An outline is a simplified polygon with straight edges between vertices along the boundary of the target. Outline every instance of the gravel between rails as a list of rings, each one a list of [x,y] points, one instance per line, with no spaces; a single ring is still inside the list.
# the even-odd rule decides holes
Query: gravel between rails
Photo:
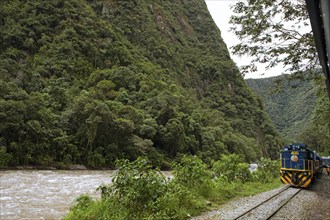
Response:
[[[272,219],[284,220],[296,220],[300,219],[307,220],[330,220],[330,177],[324,173],[309,189],[304,189],[277,213]],[[275,194],[285,187],[285,185],[283,185],[276,189],[261,193],[253,196],[241,198],[236,200],[230,201],[229,203],[225,204],[218,209],[210,212],[206,212],[199,216],[191,218],[191,220],[218,220],[222,219],[226,220],[233,219],[241,214],[251,208]]]
[[[327,176],[324,171],[320,179],[317,179],[311,187],[302,191],[279,212],[271,219],[278,219],[280,220],[285,219],[296,220],[294,219],[313,220],[330,220],[330,176]]]

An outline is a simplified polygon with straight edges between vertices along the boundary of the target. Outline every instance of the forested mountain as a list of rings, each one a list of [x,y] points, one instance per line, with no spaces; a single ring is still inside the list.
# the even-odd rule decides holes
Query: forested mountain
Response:
[[[54,0],[50,1],[36,0],[3,0],[0,6],[0,150],[2,166],[31,165],[66,167],[71,164],[84,164],[90,167],[112,167],[116,158],[134,159],[145,154],[155,165],[166,167],[169,162],[183,154],[196,154],[204,160],[219,159],[222,154],[235,153],[242,155],[246,161],[252,161],[262,156],[277,157],[277,150],[281,144],[278,134],[264,110],[261,100],[248,88],[232,60],[216,26],[211,17],[203,0],[182,0],[178,1],[146,0],[115,1],[109,0]]]
[[[261,96],[266,109],[280,134],[285,138],[285,143],[299,142],[308,144],[313,149],[324,156],[328,156],[330,152],[329,144],[330,140],[330,104],[322,75],[317,77],[311,81],[292,80],[283,75],[279,76],[260,79],[246,79],[247,84],[258,94]]]
[[[311,81],[289,80],[283,75],[280,76],[257,79],[246,79],[247,84],[259,95],[261,96],[266,110],[269,114],[279,133],[289,141],[300,142],[299,137],[307,128],[311,124],[312,114],[315,105],[316,93],[316,88]]]

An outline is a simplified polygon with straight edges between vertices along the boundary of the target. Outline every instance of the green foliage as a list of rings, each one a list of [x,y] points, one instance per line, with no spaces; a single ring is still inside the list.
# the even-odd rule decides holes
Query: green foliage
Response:
[[[81,220],[100,219],[104,220],[121,219],[125,219],[127,215],[127,210],[116,201],[110,200],[106,200],[96,201],[88,195],[84,194],[76,198],[74,205],[70,209],[70,211],[68,215],[63,218],[66,220]],[[111,210],[111,212],[108,211]]]
[[[8,167],[13,159],[13,156],[12,155],[7,153],[6,150],[6,148],[1,146],[0,147],[0,168],[7,167]]]
[[[102,201],[97,201],[87,202],[88,206],[86,208],[80,209],[71,209],[68,215],[64,217],[64,220],[88,220],[92,219],[113,220],[120,220],[127,219],[127,209],[126,209],[115,201],[105,200],[100,200]]]
[[[190,188],[195,188],[198,186],[203,185],[209,178],[210,180],[210,173],[207,168],[207,164],[203,163],[201,159],[195,156],[188,156],[184,155],[180,162],[181,163],[174,163],[172,167],[172,171],[174,176],[174,181],[183,186]]]
[[[306,74],[306,70],[309,71],[311,78],[316,76],[310,71],[315,69],[317,61],[316,49],[314,45],[314,41],[311,29],[306,30],[310,23],[306,6],[304,1],[276,0],[261,0],[257,1],[238,2],[233,7],[234,14],[229,21],[232,25],[232,31],[241,39],[240,43],[233,47],[233,53],[237,55],[248,55],[254,57],[250,65],[246,66],[243,70],[256,71],[256,62],[267,64],[266,68],[275,66],[282,64],[289,73],[298,72],[302,78]]]
[[[316,97],[314,85],[313,83],[308,81],[292,80],[287,79],[287,76],[276,76],[278,77],[273,77],[261,79],[247,79],[246,82],[257,94],[261,96],[264,103],[265,109],[269,114],[276,128],[283,137],[292,142],[301,142],[298,138],[301,133],[307,128],[311,121],[312,113],[315,103]],[[280,85],[276,84],[280,81]],[[298,126],[301,129],[297,129]],[[279,88],[275,86],[280,86]]]
[[[297,142],[306,143],[318,152],[326,156],[330,154],[326,146],[330,139],[330,116],[330,106],[329,101],[324,83],[324,77],[319,77],[318,79],[311,81],[288,80],[286,75],[262,79],[247,79],[246,82],[252,89],[262,97],[266,110],[269,114],[277,129],[283,136],[286,140],[286,142]],[[279,90],[276,92],[273,90]]]
[[[249,170],[249,164],[241,162],[244,161],[238,155],[234,154],[229,154],[231,155],[223,155],[219,161],[217,161],[213,162],[212,167],[212,173],[215,178],[218,179],[218,178],[226,180],[228,182],[232,182],[238,180],[245,182],[251,179],[251,174]]]
[[[93,204],[93,200],[89,195],[85,194],[82,194],[84,195],[80,195],[77,199],[76,197],[75,203],[71,208],[70,210],[72,211],[81,210],[86,210],[89,206]]]
[[[253,178],[258,181],[264,183],[268,183],[272,181],[274,177],[275,178],[279,178],[279,162],[276,160],[272,160],[265,158],[261,158],[258,164],[258,169],[257,171],[253,173]]]
[[[169,183],[168,190],[164,196],[159,199],[157,204],[158,208],[158,212],[152,215],[154,219],[164,218],[165,219],[186,219],[191,216],[197,215],[203,210],[205,209],[206,205],[205,201],[203,201],[202,197],[195,192],[193,192],[189,189],[179,184],[173,183]]]
[[[213,176],[201,159],[193,156],[184,156],[179,163],[174,163],[172,168],[174,176],[171,180],[166,180],[164,176],[160,173],[158,169],[154,169],[144,158],[139,158],[133,162],[125,160],[118,161],[118,169],[113,178],[113,184],[108,186],[102,185],[97,189],[101,192],[101,200],[92,200],[89,196],[83,195],[77,199],[75,205],[71,208],[70,212],[64,219],[68,220],[71,219],[186,219],[199,214],[207,209],[214,208],[223,203],[238,196],[248,196],[279,186],[278,177],[276,181],[269,175],[267,184],[255,179],[252,181],[248,181],[240,176],[234,180],[230,181],[213,177],[220,173],[215,173],[220,169],[225,170],[220,166],[225,161],[235,163],[241,159],[236,155],[229,155],[220,161],[215,161],[212,170]],[[262,160],[261,168],[265,173],[272,168],[272,161],[268,160]],[[241,173],[243,170],[249,173],[245,164],[240,163],[234,167],[236,172]],[[231,164],[226,164],[232,168]],[[243,185],[242,180],[246,181]]]
[[[316,96],[317,96],[315,105],[312,113],[312,117],[311,122],[309,125],[299,137],[302,141],[312,147],[320,154],[326,156],[330,155],[330,150],[328,146],[330,141],[330,103],[329,99],[327,95],[326,87],[324,84],[324,78],[322,77],[315,82],[317,86],[316,92]]]
[[[184,154],[199,155],[203,161],[210,162],[229,152],[244,155],[245,161],[251,161],[261,156],[272,156],[270,152],[277,149],[271,144],[266,143],[267,137],[277,143],[278,136],[267,119],[257,98],[249,91],[220,36],[220,32],[213,21],[204,2],[198,0],[177,2],[169,1],[89,1],[73,0],[68,2],[63,0],[45,1],[39,0],[25,2],[15,0],[3,2],[0,7],[0,117],[1,121],[0,130],[1,146],[6,147],[6,153],[13,156],[10,165],[53,166],[63,168],[76,163],[85,165],[91,168],[114,167],[116,158],[134,160],[140,156],[147,156],[152,163],[168,169],[170,163]]]
[[[132,213],[129,215],[135,216],[139,213],[145,212],[152,213],[154,205],[158,198],[163,196],[166,190],[166,179],[160,171],[156,169],[151,169],[151,165],[146,161],[148,160],[142,158],[138,158],[137,160],[131,163],[127,160],[118,161],[117,163],[118,169],[116,175],[113,179],[113,184],[111,187],[111,195],[124,205],[126,207],[130,209]],[[107,197],[104,194],[103,197]]]

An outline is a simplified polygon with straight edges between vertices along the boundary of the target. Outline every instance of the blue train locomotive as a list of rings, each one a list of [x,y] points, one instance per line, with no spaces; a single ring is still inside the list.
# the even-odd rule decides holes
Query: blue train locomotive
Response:
[[[285,146],[281,152],[280,157],[280,178],[283,183],[288,185],[292,185],[292,186],[305,188],[310,186],[312,182],[316,179],[318,172],[322,172],[322,160],[320,156],[316,153],[310,149],[304,144],[294,144]]]

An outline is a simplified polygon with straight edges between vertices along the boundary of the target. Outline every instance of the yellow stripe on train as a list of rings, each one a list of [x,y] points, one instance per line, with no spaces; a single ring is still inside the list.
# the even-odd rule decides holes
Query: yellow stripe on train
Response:
[[[305,182],[302,186],[302,187],[306,187],[304,188],[308,187],[311,182],[311,179],[307,179],[309,180]]]
[[[285,177],[281,177],[282,182],[287,185],[289,184],[289,182],[288,179],[287,181]]]

